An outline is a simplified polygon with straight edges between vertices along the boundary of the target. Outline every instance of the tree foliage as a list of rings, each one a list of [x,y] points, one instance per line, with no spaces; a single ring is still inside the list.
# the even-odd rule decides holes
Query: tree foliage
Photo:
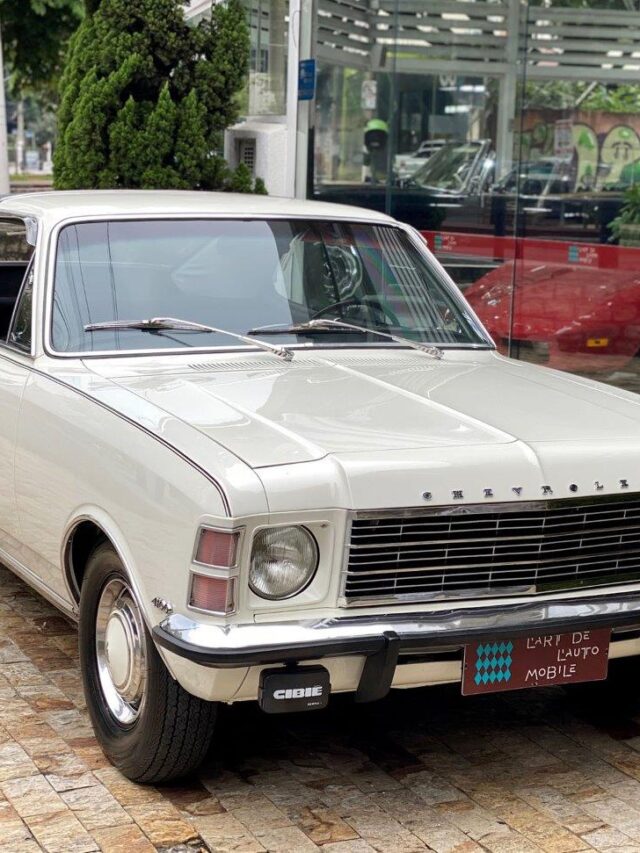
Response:
[[[194,27],[187,26],[180,0],[89,0],[84,21],[72,39],[61,83],[61,101],[58,115],[59,139],[54,163],[57,188],[120,188],[231,189],[254,190],[253,181],[230,173],[219,154],[224,129],[237,119],[236,95],[244,81],[249,57],[249,36],[244,10],[239,0],[214,5],[211,18]]]
[[[26,83],[32,89],[47,85],[57,74],[60,68],[61,58],[68,40],[80,23],[83,13],[83,0],[0,0],[0,19],[6,66],[11,73],[16,89],[23,89]]]

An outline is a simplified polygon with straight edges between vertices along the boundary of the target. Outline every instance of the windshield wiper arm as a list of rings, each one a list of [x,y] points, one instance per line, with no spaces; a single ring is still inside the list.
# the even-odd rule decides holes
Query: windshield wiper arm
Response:
[[[223,329],[191,321],[167,317],[158,317],[139,321],[113,321],[93,323],[84,326],[84,332],[131,330],[136,330],[152,332],[176,331],[208,332],[221,334],[234,338],[252,346],[265,350],[287,361],[291,361],[294,356],[293,351],[285,347],[273,345],[267,342]]]
[[[342,328],[358,332],[362,334],[371,334],[386,338],[398,343],[423,352],[432,357],[439,360],[443,358],[444,352],[440,347],[433,345],[420,343],[406,338],[382,331],[337,320],[325,319],[315,319],[303,323],[286,326],[268,326],[252,329],[246,334],[250,335],[265,334],[296,334],[316,330],[328,330],[332,328]]]

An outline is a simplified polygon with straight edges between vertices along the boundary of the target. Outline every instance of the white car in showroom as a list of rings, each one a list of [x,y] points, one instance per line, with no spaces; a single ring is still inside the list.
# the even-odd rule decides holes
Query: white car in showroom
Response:
[[[459,681],[465,694],[606,678],[609,658],[640,655],[640,399],[628,392],[503,358],[417,232],[375,212],[319,203],[226,194],[104,191],[17,195],[0,202],[0,554],[2,561],[79,625],[81,665],[89,713],[105,755],[131,780],[157,783],[195,770],[210,746],[218,703],[255,700],[269,713],[321,709],[335,692],[352,692],[360,702],[382,698],[391,689]]]

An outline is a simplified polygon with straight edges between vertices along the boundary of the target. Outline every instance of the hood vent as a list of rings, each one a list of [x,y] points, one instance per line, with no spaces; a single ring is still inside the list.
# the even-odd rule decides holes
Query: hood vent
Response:
[[[299,367],[308,366],[317,366],[329,363],[349,367],[379,367],[393,369],[411,368],[415,370],[433,369],[434,365],[426,358],[419,353],[398,355],[393,353],[364,353],[360,354],[333,352],[324,353],[316,351],[312,357],[309,353],[296,351],[294,359],[290,364],[281,363],[274,357],[244,359],[220,360],[205,362],[195,362],[188,365],[189,369],[200,372],[221,371],[243,372],[256,370],[274,372],[283,372],[291,369],[292,364]]]
[[[416,355],[408,355],[396,356],[390,353],[382,354],[368,354],[328,355],[327,360],[339,365],[358,367],[371,367],[400,368],[407,367],[414,368],[421,367],[432,369],[433,366],[426,357],[416,352]]]
[[[289,366],[281,363],[274,357],[262,359],[241,360],[235,359],[226,361],[220,360],[208,362],[199,362],[188,364],[189,369],[200,372],[221,371],[226,371],[243,372],[257,370],[266,370],[270,372],[283,372],[289,370]]]

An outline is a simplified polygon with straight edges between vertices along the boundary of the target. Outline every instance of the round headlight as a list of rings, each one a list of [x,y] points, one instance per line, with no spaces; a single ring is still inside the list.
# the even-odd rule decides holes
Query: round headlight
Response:
[[[269,600],[286,599],[299,593],[310,583],[314,576],[318,565],[319,554],[316,540],[306,528],[297,526],[287,527],[265,528],[257,533],[253,542],[249,579],[249,584],[252,591],[261,597]]]

